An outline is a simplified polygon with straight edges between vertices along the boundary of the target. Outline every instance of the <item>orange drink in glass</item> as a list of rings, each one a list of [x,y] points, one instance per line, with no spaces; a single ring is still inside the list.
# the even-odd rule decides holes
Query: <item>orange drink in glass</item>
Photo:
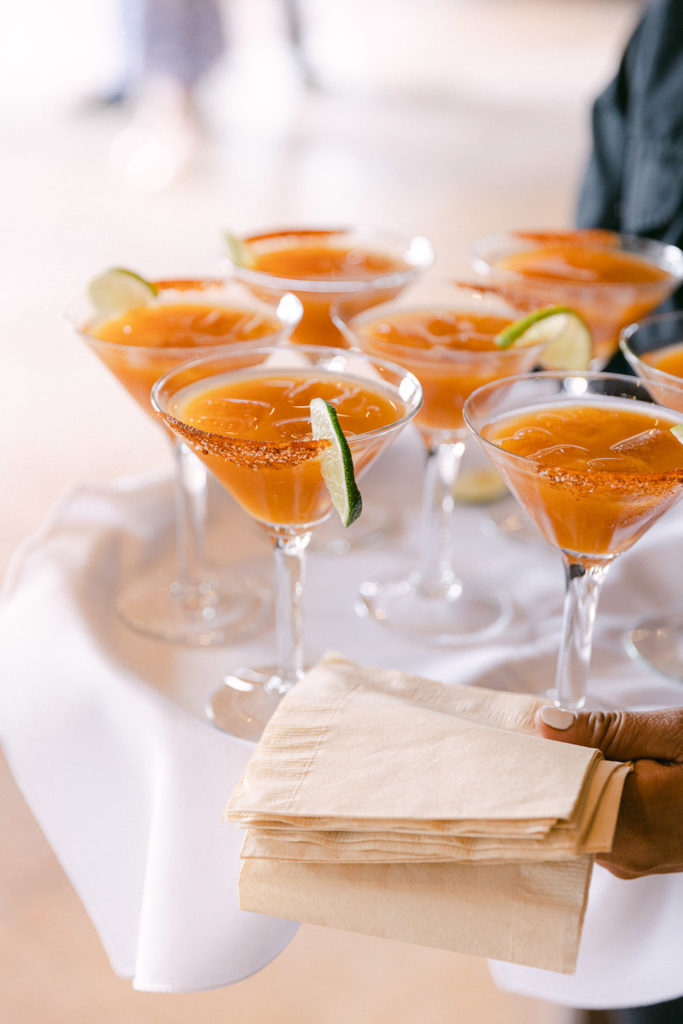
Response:
[[[594,620],[601,586],[611,562],[627,550],[683,495],[683,447],[670,428],[683,421],[683,415],[657,403],[672,397],[665,385],[657,389],[656,400],[641,380],[616,374],[559,372],[524,375],[489,384],[473,393],[465,407],[465,417],[510,488],[550,544],[560,551],[565,566],[566,588],[564,627],[553,697],[561,707],[584,706]]]
[[[579,229],[571,231],[521,231],[492,234],[478,240],[473,247],[473,266],[505,294],[531,300],[536,306],[561,305],[571,307],[582,315],[591,328],[594,341],[594,367],[599,368],[605,365],[617,349],[620,331],[628,324],[642,317],[666,300],[683,279],[683,253],[675,246],[653,240],[595,229]]]
[[[211,279],[174,279],[155,282],[157,293],[150,301],[113,315],[101,315],[87,295],[76,301],[67,313],[80,335],[146,413],[158,422],[149,399],[153,383],[162,375],[192,356],[216,352],[236,344],[285,341],[300,315],[300,305],[292,294],[284,298],[277,309],[259,302],[244,287]],[[175,564],[170,571],[164,568],[144,574],[128,582],[117,596],[116,608],[122,619],[136,631],[159,638],[201,646],[223,643],[261,626],[269,600],[268,590],[255,575],[207,567],[203,546],[206,511],[206,475],[203,465],[168,431],[173,450],[176,523]]]
[[[683,311],[658,314],[633,324],[622,332],[620,347],[628,362],[637,374],[643,378],[656,397],[661,384],[675,389],[670,401],[678,411],[683,411]],[[683,681],[683,611],[679,608],[644,617],[634,626],[627,630],[625,638],[627,650],[633,655],[637,655],[664,674]]]
[[[520,315],[519,311],[496,295],[425,279],[397,300],[345,320],[343,304],[338,307],[337,316],[348,342],[377,357],[390,358],[411,370],[423,387],[423,405],[414,420],[425,446],[426,460],[422,504],[420,565],[399,579],[369,580],[361,586],[361,609],[384,625],[427,642],[451,645],[483,638],[503,626],[510,614],[510,604],[505,594],[461,577],[454,570],[452,546],[454,501],[453,491],[468,435],[463,418],[463,406],[470,393],[483,383],[533,368],[542,346],[499,348],[495,337]]]
[[[292,335],[292,341],[300,344],[342,346],[345,340],[331,318],[331,307],[341,299],[357,312],[394,297],[432,264],[433,254],[429,241],[422,237],[358,227],[336,229],[296,228],[250,234],[237,240],[230,255],[231,273],[265,301],[277,301],[286,291],[297,295],[303,305],[303,315]]]
[[[238,503],[272,538],[275,556],[277,663],[261,669],[235,669],[209,703],[208,714],[221,729],[246,738],[256,739],[281,698],[303,675],[303,594],[304,554],[313,530],[328,516],[333,506],[321,470],[321,459],[330,442],[312,435],[310,400],[320,398],[333,405],[349,446],[356,476],[362,474],[415,414],[422,398],[419,383],[408,371],[383,360],[328,347],[290,346],[286,348],[238,347],[220,356],[186,363],[165,376],[153,386],[153,405],[169,428],[192,449]]]

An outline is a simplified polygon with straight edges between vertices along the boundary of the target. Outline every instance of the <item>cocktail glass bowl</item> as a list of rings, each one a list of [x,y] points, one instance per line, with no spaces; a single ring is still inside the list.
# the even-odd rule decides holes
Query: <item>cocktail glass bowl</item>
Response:
[[[477,240],[472,249],[472,263],[477,272],[511,298],[531,300],[536,306],[559,305],[573,308],[582,315],[591,328],[594,344],[593,370],[603,368],[617,349],[620,331],[664,302],[683,280],[683,252],[674,245],[636,236],[602,231],[578,231],[517,232],[510,231],[490,234]],[[664,275],[657,280],[596,280],[592,271],[582,269],[570,279],[565,268],[552,262],[552,251],[566,245],[595,254],[599,260],[601,253],[614,254],[618,257],[634,258]],[[507,264],[535,252],[543,252],[544,277],[530,270],[511,269]],[[577,280],[578,273],[585,274],[586,280]]]
[[[440,645],[455,645],[484,639],[503,627],[511,615],[511,601],[504,592],[460,576],[454,565],[454,488],[468,436],[463,417],[463,405],[469,394],[483,383],[531,369],[539,357],[540,346],[501,349],[496,346],[494,336],[521,313],[499,296],[424,278],[398,299],[347,319],[343,305],[339,306],[338,321],[349,343],[377,357],[391,358],[408,369],[420,380],[425,400],[414,421],[424,443],[426,456],[422,503],[420,565],[397,578],[364,581],[360,590],[359,613],[373,617],[378,623],[420,641]]]
[[[239,239],[239,249],[228,257],[232,276],[244,283],[263,301],[276,302],[288,291],[298,296],[304,313],[291,336],[292,343],[344,347],[346,339],[335,323],[330,310],[342,300],[350,315],[393,298],[431,266],[434,256],[431,244],[423,237],[361,225],[340,227],[294,227],[251,233]],[[384,540],[396,528],[396,516],[391,509],[379,504],[369,509],[351,538],[343,535],[334,521],[330,520],[315,535],[313,545],[330,553],[345,553],[351,544],[354,548]]]
[[[207,513],[207,479],[204,465],[170,432],[163,428],[171,443],[174,467],[175,563],[171,570],[161,565],[125,582],[116,598],[116,610],[125,623],[142,634],[169,641],[201,646],[226,643],[262,627],[270,610],[270,590],[257,575],[206,563],[205,532]],[[167,345],[163,328],[155,329],[155,338],[137,335],[135,345],[97,337],[106,320],[94,309],[88,295],[75,300],[66,314],[82,338],[156,424],[162,425],[151,407],[150,392],[156,379],[193,355],[215,352],[252,338],[265,344],[285,341],[301,315],[300,302],[292,295],[284,296],[276,309],[257,300],[241,285],[210,279],[181,279],[156,282],[160,292],[153,306],[163,308],[196,307],[202,324],[192,343]],[[230,314],[230,329],[210,325],[220,312]]]
[[[683,412],[683,311],[659,314],[630,325],[622,333],[620,341],[621,350],[634,371],[643,378],[657,396],[659,384],[675,389],[673,393],[666,391],[664,395],[669,395],[674,408]],[[625,632],[625,645],[630,654],[641,658],[664,675],[683,681],[683,607],[646,616]]]
[[[560,551],[565,568],[566,590],[563,630],[553,698],[560,706],[579,708],[587,703],[586,687],[598,596],[610,565],[618,555],[628,550],[683,494],[683,460],[678,461],[677,444],[669,429],[683,418],[668,407],[676,392],[663,384],[654,391],[635,377],[602,373],[569,373],[565,371],[530,374],[488,384],[470,395],[465,407],[465,420],[548,542]],[[659,458],[662,445],[667,456]]]
[[[303,626],[304,555],[313,530],[331,513],[331,500],[321,472],[321,456],[327,445],[311,438],[308,406],[312,397],[326,397],[326,387],[345,427],[356,475],[360,477],[416,413],[421,401],[421,388],[415,377],[402,367],[352,351],[309,346],[261,347],[238,347],[218,357],[189,362],[173,370],[154,385],[152,396],[154,405],[167,424],[194,451],[243,509],[261,525],[273,542],[275,557],[276,665],[233,669],[208,704],[207,713],[218,727],[246,739],[257,739],[279,700],[300,679],[304,671]],[[220,420],[207,413],[197,419],[196,408],[219,410]],[[369,420],[372,405],[380,412]],[[374,422],[382,424],[369,430],[365,424]]]

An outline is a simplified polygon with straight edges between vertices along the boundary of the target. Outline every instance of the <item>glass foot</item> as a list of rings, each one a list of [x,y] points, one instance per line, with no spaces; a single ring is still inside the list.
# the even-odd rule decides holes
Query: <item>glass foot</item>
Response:
[[[642,620],[624,634],[624,643],[627,651],[631,657],[638,657],[665,676],[683,682],[683,613],[668,617],[664,616]]]
[[[346,554],[351,550],[380,543],[397,530],[400,524],[399,518],[393,509],[385,505],[369,504],[363,511],[358,520],[349,528],[344,527],[335,512],[316,528],[313,534],[309,550],[314,550],[329,554]]]
[[[436,593],[427,592],[421,585],[419,576],[415,575],[402,580],[364,582],[360,588],[356,609],[359,615],[372,617],[379,623],[414,640],[445,646],[464,644],[487,638],[502,629],[510,620],[512,613],[512,602],[506,594],[458,580]]]
[[[206,707],[207,715],[220,730],[240,738],[256,742],[260,738],[267,723],[273,714],[284,694],[282,680],[276,673],[275,665],[257,670],[239,668],[224,678],[222,687],[210,697]]]
[[[152,575],[136,579],[120,593],[116,602],[116,609],[122,620],[135,631],[154,638],[201,647],[226,644],[264,628],[271,610],[271,589],[255,575],[230,570],[206,583],[192,588],[183,588],[177,583]]]

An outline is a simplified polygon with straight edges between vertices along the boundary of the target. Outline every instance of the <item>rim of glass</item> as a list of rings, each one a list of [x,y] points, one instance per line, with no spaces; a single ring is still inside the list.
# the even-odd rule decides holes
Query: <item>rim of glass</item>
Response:
[[[294,227],[255,232],[240,236],[241,240],[247,243],[270,239],[306,237],[310,238],[356,236],[365,238],[370,242],[374,239],[385,241],[400,248],[402,257],[410,264],[407,269],[387,272],[355,279],[279,277],[268,272],[241,266],[227,253],[225,258],[231,269],[231,274],[238,280],[266,288],[296,292],[349,293],[366,289],[370,290],[401,285],[428,269],[434,261],[434,250],[428,239],[422,235],[414,235],[362,225],[351,225],[337,228],[322,227],[316,228]]]
[[[529,314],[528,309],[516,308],[510,298],[484,289],[478,290],[476,284],[453,284],[446,279],[441,283],[446,287],[450,285],[454,296],[451,303],[447,300],[436,302],[414,300],[414,304],[404,304],[399,300],[392,300],[359,313],[346,321],[341,317],[332,315],[333,322],[347,339],[356,341],[356,345],[361,345],[359,327],[398,313],[433,311],[437,313],[442,310],[472,312],[456,299],[458,293],[466,293],[473,301],[473,306],[478,302],[505,307],[512,314],[511,323]],[[492,356],[510,358],[515,353],[518,357],[523,349],[512,345],[505,348],[498,348],[490,350],[475,350],[442,348],[428,349],[409,349],[405,356],[412,362],[422,362],[426,364],[467,362]],[[547,343],[543,341],[533,345],[524,346],[524,350],[530,357],[541,352]]]
[[[487,276],[494,276],[511,281],[535,280],[552,287],[553,279],[537,278],[511,270],[497,267],[486,253],[493,246],[508,252],[519,248],[531,248],[539,244],[523,238],[513,230],[486,234],[475,240],[471,248],[471,261],[476,271]],[[613,237],[618,241],[617,251],[630,252],[650,257],[657,266],[671,274],[674,281],[683,281],[683,251],[674,244],[629,233],[612,232]],[[596,281],[592,282],[570,281],[561,281],[562,288],[578,290],[595,289],[602,290],[626,288],[639,291],[661,288],[663,281],[629,282],[616,282]],[[568,232],[558,230],[559,237]]]
[[[270,307],[247,294],[241,300],[224,304],[226,308],[243,309],[254,314],[263,313],[263,318],[276,321],[279,325],[277,329],[257,338],[251,343],[247,341],[218,343],[190,347],[131,345],[98,337],[82,325],[90,299],[85,291],[71,301],[64,312],[64,316],[70,324],[85,341],[109,350],[146,355],[163,355],[183,359],[191,352],[206,354],[215,353],[241,345],[254,344],[277,338],[286,338],[297,326],[303,314],[303,308],[299,299],[290,293],[292,303],[298,305],[298,316],[286,319],[278,313],[278,307]],[[152,281],[164,292],[173,292],[181,296],[193,293],[225,292],[232,283],[223,278],[210,276],[206,278],[164,278]],[[179,285],[205,285],[194,289],[173,287]],[[101,322],[106,322],[114,316],[103,318]]]
[[[482,435],[480,431],[471,421],[471,409],[485,393],[492,393],[505,387],[510,387],[517,383],[529,383],[551,380],[557,381],[575,379],[581,379],[589,381],[611,381],[627,385],[630,389],[642,392],[646,397],[648,404],[658,406],[677,417],[679,422],[683,422],[683,413],[660,402],[649,390],[645,379],[631,375],[588,371],[582,372],[560,371],[541,371],[502,378],[488,383],[473,391],[464,404],[463,417],[468,427],[481,443],[503,453],[507,457],[526,464],[536,465],[529,457],[508,451]],[[656,386],[680,396],[680,389],[665,383]],[[605,396],[616,400],[619,395]],[[585,396],[577,395],[574,399],[579,400]],[[567,401],[571,401],[573,396],[567,395]],[[619,472],[611,469],[610,473]],[[596,474],[602,471],[594,470]],[[493,422],[490,418],[487,423]]]
[[[420,382],[412,372],[392,361],[370,356],[357,350],[339,349],[326,346],[291,345],[269,346],[247,345],[233,345],[215,353],[186,361],[169,370],[154,383],[150,395],[151,403],[155,412],[167,420],[189,426],[171,415],[160,406],[159,395],[174,377],[220,360],[244,358],[275,353],[280,355],[290,353],[294,359],[309,354],[331,360],[337,358],[361,360],[367,363],[384,367],[401,379],[410,381],[413,393],[418,399],[409,409],[409,401],[400,396],[406,405],[406,414],[381,427],[348,436],[347,440],[351,448],[355,443],[382,436],[407,424],[420,409],[423,399],[423,392]],[[254,439],[245,439],[235,434],[219,434],[193,427],[192,432],[207,438],[227,439],[233,438],[254,448],[270,448],[291,447],[292,441],[261,441]],[[212,376],[224,376],[232,371],[228,370],[199,379],[208,379]],[[398,390],[394,384],[381,380],[380,384]],[[280,364],[273,368],[275,372],[288,369]],[[307,370],[299,364],[291,368]],[[235,368],[249,370],[249,366]],[[311,363],[311,368],[315,367],[316,363]]]

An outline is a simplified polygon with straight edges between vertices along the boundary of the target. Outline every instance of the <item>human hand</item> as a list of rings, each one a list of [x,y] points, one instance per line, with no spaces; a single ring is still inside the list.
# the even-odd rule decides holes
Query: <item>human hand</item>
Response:
[[[536,717],[536,728],[547,738],[600,749],[609,760],[634,762],[633,770],[626,779],[611,853],[599,855],[597,861],[619,878],[631,879],[651,874],[683,871],[683,708],[672,708],[648,712],[574,712],[549,706],[540,709]]]

